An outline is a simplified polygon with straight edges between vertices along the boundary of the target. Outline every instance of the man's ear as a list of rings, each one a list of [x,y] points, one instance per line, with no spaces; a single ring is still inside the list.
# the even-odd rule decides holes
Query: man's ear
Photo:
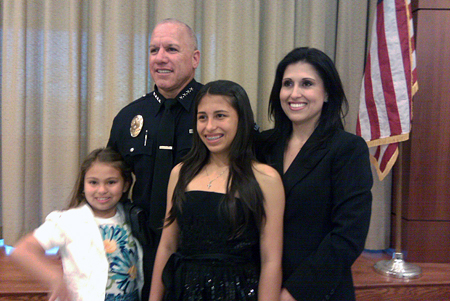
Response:
[[[199,50],[195,50],[192,57],[192,64],[194,69],[196,69],[198,66],[200,62],[200,52]]]

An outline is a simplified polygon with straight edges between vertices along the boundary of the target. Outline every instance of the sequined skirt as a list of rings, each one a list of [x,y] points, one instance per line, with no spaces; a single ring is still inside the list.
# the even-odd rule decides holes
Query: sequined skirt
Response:
[[[203,300],[221,300],[225,301],[240,300],[257,300],[257,292],[259,276],[259,269],[255,261],[237,256],[225,254],[205,254],[190,256],[184,256],[179,253],[174,253],[170,258],[163,271],[163,282],[166,288],[166,292],[164,300],[174,301],[183,300],[183,301],[190,300],[194,301]]]

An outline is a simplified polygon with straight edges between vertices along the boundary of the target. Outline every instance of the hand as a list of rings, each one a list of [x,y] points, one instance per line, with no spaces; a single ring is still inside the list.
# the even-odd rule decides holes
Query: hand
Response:
[[[280,301],[296,301],[286,288],[282,288],[280,296]]]
[[[72,300],[70,292],[63,277],[58,278],[60,279],[54,281],[52,286],[51,288],[51,292],[50,296],[49,301],[54,301],[58,299],[58,300],[63,301],[70,301]]]

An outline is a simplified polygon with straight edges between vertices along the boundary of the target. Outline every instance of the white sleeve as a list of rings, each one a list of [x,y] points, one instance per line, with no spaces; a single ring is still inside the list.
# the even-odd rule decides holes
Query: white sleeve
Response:
[[[63,213],[62,211],[54,211],[49,214],[46,218],[45,222],[39,227],[34,231],[34,236],[45,250],[51,249],[55,247],[61,247],[66,244],[66,238],[65,233],[61,227],[61,221]]]

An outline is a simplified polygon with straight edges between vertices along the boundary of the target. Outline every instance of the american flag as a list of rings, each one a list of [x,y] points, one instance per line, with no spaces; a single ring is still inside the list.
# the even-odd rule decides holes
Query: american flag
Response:
[[[366,140],[370,149],[371,159],[381,181],[389,173],[398,156],[398,143],[409,139],[412,115],[412,97],[418,89],[417,78],[411,5],[410,0],[378,0],[376,12],[372,29],[371,43],[365,67],[360,96],[360,105],[357,123],[356,133]]]

